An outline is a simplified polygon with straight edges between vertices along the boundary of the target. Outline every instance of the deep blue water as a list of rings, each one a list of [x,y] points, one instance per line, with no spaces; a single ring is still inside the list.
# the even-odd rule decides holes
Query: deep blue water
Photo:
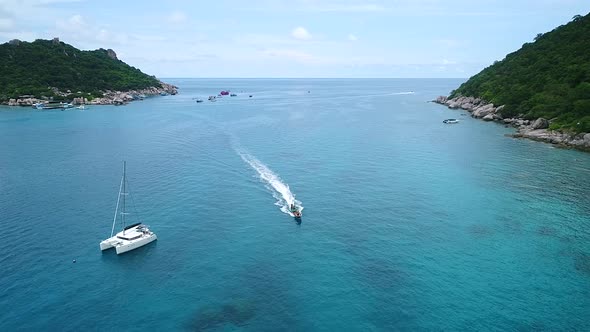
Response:
[[[0,116],[0,331],[24,330],[63,331],[106,330],[290,330],[294,331],[399,330],[590,330],[590,154],[553,148],[546,144],[509,138],[510,129],[473,119],[427,101],[458,86],[462,80],[385,79],[373,80],[238,79],[234,80],[176,79],[180,95],[150,98],[121,107],[96,106],[84,111],[38,111],[27,108],[1,108]],[[159,241],[127,254],[101,253],[97,244],[110,233],[123,159],[128,162],[128,176],[139,217],[156,231]],[[284,184],[305,207],[301,225],[282,211]],[[229,88],[240,96],[197,104],[193,99],[205,97]],[[459,125],[443,125],[441,120],[451,117],[462,119]]]

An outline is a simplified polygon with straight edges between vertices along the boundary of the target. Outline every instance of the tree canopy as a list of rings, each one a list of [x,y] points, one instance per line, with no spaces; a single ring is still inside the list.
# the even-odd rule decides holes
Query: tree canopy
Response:
[[[161,86],[159,80],[142,72],[138,69],[128,65],[114,56],[110,56],[107,50],[82,51],[68,44],[54,40],[36,40],[32,42],[21,42],[16,40],[0,45],[0,102],[23,95],[32,95],[38,97],[50,97],[54,95],[52,88],[57,88],[63,92],[70,90],[75,94],[79,91],[85,95],[96,96],[101,95],[101,91],[112,90],[123,91]]]
[[[575,15],[572,21],[549,32],[536,35],[533,43],[526,43],[517,51],[509,54],[501,61],[496,62],[471,78],[451,93],[450,97],[465,96],[479,97],[496,105],[506,105],[501,112],[504,117],[521,116],[528,119],[543,118],[551,119],[551,128],[575,132],[590,132],[590,14],[585,16]]]

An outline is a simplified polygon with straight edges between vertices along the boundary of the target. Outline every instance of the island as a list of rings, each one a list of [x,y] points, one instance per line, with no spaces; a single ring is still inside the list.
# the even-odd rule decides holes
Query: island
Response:
[[[585,16],[577,15],[568,23],[546,33],[539,33],[531,43],[526,43],[517,51],[507,55],[503,60],[496,62],[469,79],[448,96],[441,96],[433,101],[453,109],[462,109],[470,112],[472,117],[498,122],[516,127],[517,131],[513,136],[547,142],[563,147],[569,147],[590,151],[590,13]]]
[[[12,106],[29,106],[47,102],[66,102],[76,104],[121,104],[148,96],[169,94],[176,95],[177,87],[163,82],[120,60],[112,49],[101,49],[90,51],[80,50],[55,38],[51,40],[38,39],[31,43],[15,39],[0,45],[0,104]]]

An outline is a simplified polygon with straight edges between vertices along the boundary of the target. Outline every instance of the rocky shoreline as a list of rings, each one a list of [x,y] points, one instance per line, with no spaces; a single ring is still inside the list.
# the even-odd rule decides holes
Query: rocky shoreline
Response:
[[[123,104],[146,97],[165,94],[176,95],[178,92],[178,87],[160,81],[162,87],[151,87],[137,90],[121,91],[110,91],[112,90],[103,91],[103,97],[95,98],[90,101],[83,97],[73,98],[72,100],[72,104],[77,105],[83,104],[92,105],[119,105]],[[17,99],[11,99],[1,103],[10,106],[32,106],[38,103],[44,103],[49,102],[49,100],[36,98],[32,96],[22,96]],[[55,95],[56,94],[66,98],[71,92],[62,92],[55,88],[52,89]]]
[[[524,138],[549,143],[566,148],[573,148],[585,151],[590,151],[590,133],[570,134],[549,129],[550,120],[540,118],[532,121],[521,118],[503,118],[500,112],[504,107],[504,105],[496,106],[479,98],[471,97],[465,97],[449,98],[445,96],[438,96],[433,102],[446,106],[451,109],[459,109],[467,111],[475,118],[481,119],[485,121],[492,121],[517,128],[517,132],[510,136],[517,138]]]

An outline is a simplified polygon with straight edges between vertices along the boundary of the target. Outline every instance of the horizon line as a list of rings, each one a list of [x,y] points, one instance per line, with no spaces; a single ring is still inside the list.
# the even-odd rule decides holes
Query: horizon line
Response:
[[[157,77],[160,79],[467,79],[470,77]]]

